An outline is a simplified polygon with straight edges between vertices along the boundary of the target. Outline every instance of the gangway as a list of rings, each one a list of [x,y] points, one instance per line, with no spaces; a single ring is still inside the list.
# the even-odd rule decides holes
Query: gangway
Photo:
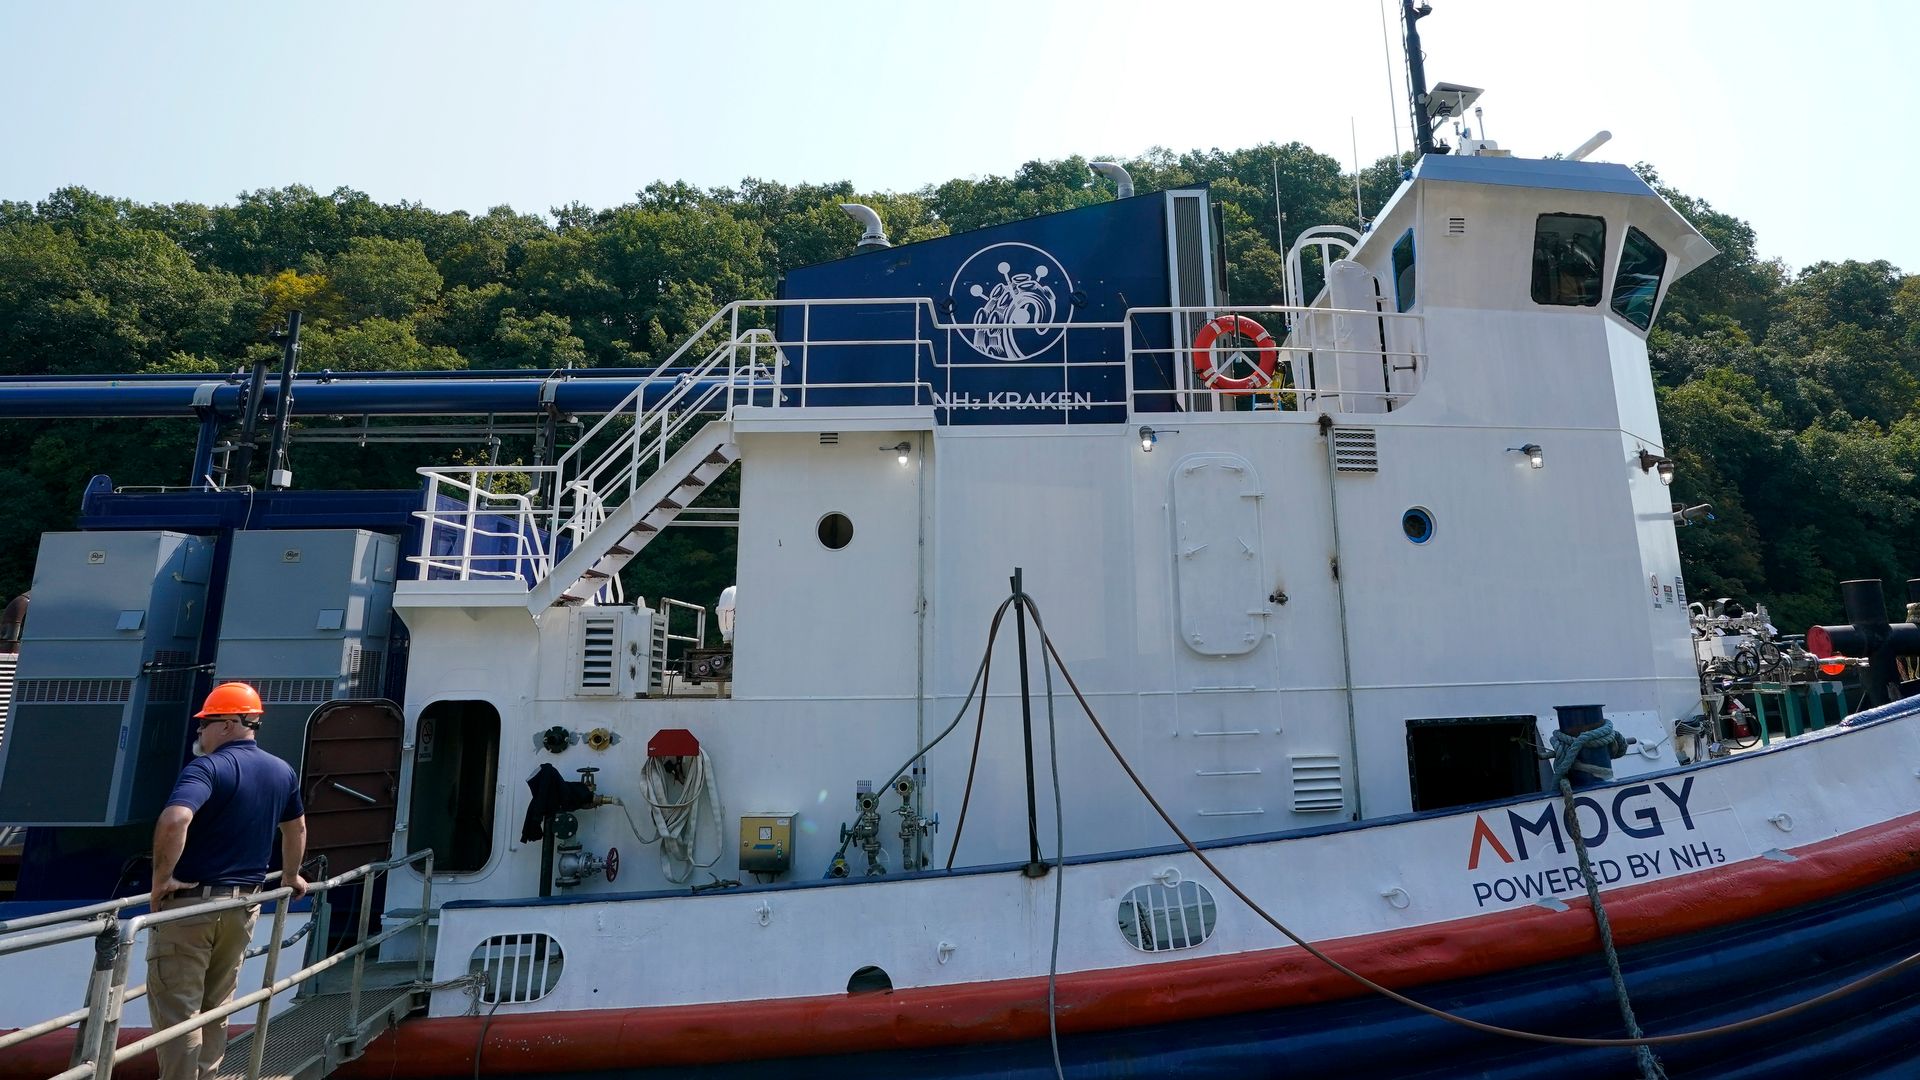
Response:
[[[163,1044],[244,1011],[254,1009],[252,1028],[230,1038],[218,1077],[251,1080],[318,1080],[358,1057],[375,1038],[426,1002],[433,856],[430,849],[397,859],[367,864],[308,886],[315,905],[303,929],[286,935],[289,888],[277,887],[251,896],[222,899],[121,919],[122,910],[150,902],[150,893],[0,923],[0,966],[16,955],[67,942],[92,939],[96,957],[82,1008],[0,1036],[0,1054],[78,1024],[68,1068],[51,1080],[109,1080],[116,1067]],[[154,926],[214,912],[273,905],[270,939],[247,957],[266,956],[260,987],[232,997],[226,1005],[119,1046],[119,1028],[125,1005],[146,994],[147,985],[127,985],[138,935]],[[421,905],[368,937],[376,880],[396,867],[421,864]],[[358,923],[353,945],[328,955],[331,892],[358,882]],[[382,944],[418,929],[421,937],[414,959],[398,963],[369,959]],[[291,974],[279,976],[281,953],[307,935],[306,964]]]

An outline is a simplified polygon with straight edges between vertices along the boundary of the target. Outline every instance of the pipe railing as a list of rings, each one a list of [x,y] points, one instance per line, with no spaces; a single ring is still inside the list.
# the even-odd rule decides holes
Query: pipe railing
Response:
[[[1003,323],[944,321],[928,297],[738,301],[724,305],[548,466],[452,467],[420,470],[429,478],[426,536],[451,528],[462,537],[459,554],[431,554],[429,545],[415,560],[423,580],[439,569],[459,577],[515,578],[517,571],[479,568],[488,561],[512,563],[511,554],[473,555],[475,538],[502,538],[477,527],[488,510],[480,477],[513,472],[550,474],[552,498],[548,506],[512,505],[528,536],[553,538],[573,529],[577,543],[667,461],[679,438],[700,417],[730,418],[739,407],[806,408],[832,392],[892,393],[913,406],[935,408],[937,420],[972,411],[1024,410],[1068,424],[1084,418],[1131,420],[1137,412],[1229,412],[1245,407],[1232,399],[1248,396],[1254,408],[1340,414],[1390,411],[1416,394],[1428,371],[1421,316],[1386,310],[1338,310],[1319,305],[1145,307],[1130,309],[1123,320],[1022,324],[1018,332],[1052,336],[1044,357],[1013,364],[978,354],[984,339],[1013,332]],[[1277,364],[1253,386],[1208,386],[1195,371],[1201,350],[1183,340],[1194,323],[1240,314],[1275,323]],[[900,359],[889,379],[814,379],[812,366],[817,350],[884,349]],[[816,330],[816,314],[848,306],[913,323],[911,337],[838,336]],[[985,371],[1019,371],[1024,381],[1021,392],[974,395]],[[1152,361],[1164,371],[1166,386],[1139,387],[1137,363]],[[439,508],[441,484],[466,497],[464,510]],[[750,322],[779,322],[788,308],[799,312],[784,323],[787,334]],[[530,562],[543,574],[558,562],[542,553]],[[1058,372],[1058,384],[1048,388],[1045,372]],[[1240,349],[1257,361],[1258,348]]]
[[[271,1024],[271,999],[351,960],[353,965],[349,986],[349,1033],[358,1033],[365,956],[383,943],[419,927],[423,935],[431,912],[432,850],[428,849],[400,858],[368,864],[310,885],[307,892],[319,898],[342,885],[360,881],[359,935],[352,946],[277,978],[286,914],[293,891],[284,886],[258,893],[137,915],[121,924],[116,915],[121,908],[150,901],[151,893],[1,924],[6,929],[34,928],[64,921],[75,925],[0,939],[0,955],[86,937],[96,940],[96,959],[84,1008],[8,1034],[0,1043],[0,1050],[79,1022],[85,1022],[76,1044],[74,1065],[52,1080],[109,1080],[115,1067],[139,1055],[251,1007],[257,1007],[247,1079],[257,1080]],[[229,910],[257,908],[271,902],[275,907],[261,988],[122,1046],[116,1046],[124,1005],[145,993],[146,986],[126,986],[135,940],[147,928]],[[367,937],[374,881],[397,867],[422,864],[422,897],[419,912],[371,938]],[[417,955],[416,982],[424,982],[427,951],[424,939]]]

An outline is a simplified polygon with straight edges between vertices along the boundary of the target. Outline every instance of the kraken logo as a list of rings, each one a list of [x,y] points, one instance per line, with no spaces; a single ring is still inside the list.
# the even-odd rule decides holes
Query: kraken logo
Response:
[[[1039,247],[1010,241],[979,250],[962,263],[949,288],[955,300],[955,320],[971,327],[962,333],[970,348],[992,359],[1012,362],[1032,359],[1048,351],[1064,334],[1063,324],[1072,319],[1072,304],[1063,302],[1073,291],[1071,279],[1058,259]]]

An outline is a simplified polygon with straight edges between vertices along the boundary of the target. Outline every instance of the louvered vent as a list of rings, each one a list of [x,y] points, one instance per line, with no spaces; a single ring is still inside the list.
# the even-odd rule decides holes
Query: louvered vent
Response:
[[[1380,469],[1374,429],[1365,428],[1336,428],[1332,432],[1336,470],[1343,472],[1364,473],[1377,473]]]
[[[840,436],[839,432],[821,432],[819,435],[819,444],[823,446],[834,446],[839,444]]]
[[[0,653],[0,747],[4,746],[6,722],[13,695],[14,679],[18,658],[18,653]]]
[[[1339,812],[1344,809],[1344,787],[1340,758],[1335,755],[1291,755],[1293,811],[1297,813]]]
[[[157,650],[153,656],[148,685],[148,701],[153,702],[173,702],[186,700],[195,673],[190,652],[175,650]]]
[[[63,704],[125,703],[129,698],[133,680],[120,678],[93,678],[89,679],[31,679],[21,681],[17,687],[18,698],[22,703]]]
[[[576,689],[582,695],[613,695],[617,689],[617,669],[619,641],[619,613],[615,611],[603,613],[583,613],[580,617],[581,634],[578,655],[579,668]]]
[[[336,679],[329,678],[267,678],[235,680],[249,682],[260,694],[263,704],[317,704],[326,702],[332,695]],[[217,681],[229,681],[223,677]]]
[[[1448,217],[1447,222],[1446,236],[1464,236],[1466,232],[1466,226],[1467,222],[1465,217]]]
[[[350,653],[349,662],[349,692],[356,698],[373,698],[383,696],[384,653],[379,651],[366,651],[354,646]]]

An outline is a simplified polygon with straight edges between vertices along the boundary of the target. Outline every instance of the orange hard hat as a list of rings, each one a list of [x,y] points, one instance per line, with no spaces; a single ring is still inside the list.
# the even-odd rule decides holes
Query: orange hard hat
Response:
[[[242,682],[230,682],[218,685],[209,694],[201,711],[195,714],[196,718],[220,715],[260,716],[264,712],[260,696],[252,686]]]

